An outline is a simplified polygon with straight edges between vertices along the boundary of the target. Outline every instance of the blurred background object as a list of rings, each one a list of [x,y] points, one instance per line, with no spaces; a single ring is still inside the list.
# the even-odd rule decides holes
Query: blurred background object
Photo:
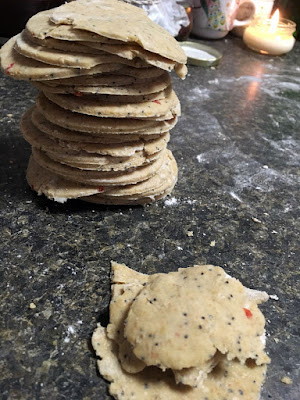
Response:
[[[150,19],[158,24],[168,31],[171,35],[175,37],[179,40],[183,40],[187,38],[190,32],[191,28],[191,20],[187,11],[188,5],[185,8],[185,3],[189,3],[182,0],[122,0],[126,2],[144,9]]]
[[[149,17],[168,31],[179,40],[186,40],[191,32],[193,23],[192,18],[193,9],[199,6],[205,0],[122,0],[126,2],[144,9]],[[30,17],[38,12],[56,7],[70,0],[0,0],[0,37],[8,38],[22,31]],[[300,22],[300,0],[251,0],[255,5],[256,8],[255,15],[262,14],[269,17],[272,12],[278,8],[282,17],[290,19],[296,23],[297,27],[294,36],[299,40]],[[241,5],[238,11],[237,19],[241,21],[247,19],[252,12],[250,4],[248,0],[240,0]],[[244,27],[238,27],[233,29],[233,33],[239,36],[243,35]]]
[[[0,36],[8,38],[13,36],[20,32],[24,29],[26,23],[30,17],[38,12],[55,7],[59,6],[65,2],[64,0],[0,0]]]
[[[253,4],[255,8],[253,16],[255,17],[261,17],[264,19],[268,19],[271,15],[274,8],[274,0],[252,0]],[[246,0],[241,0],[240,3],[236,18],[241,21],[249,18],[249,16],[252,11],[249,6],[251,4]],[[231,32],[237,36],[242,37],[246,26],[242,26],[236,27]]]
[[[294,35],[299,41],[300,37],[300,0],[275,0],[274,5],[274,10],[279,9],[281,17],[289,19],[295,22],[296,24],[296,31]]]
[[[251,0],[254,2],[256,9],[255,13],[255,17],[259,17],[268,18],[278,9],[280,13],[280,17],[288,19],[296,23],[296,30],[294,34],[294,37],[299,40],[300,36],[300,0]],[[243,19],[247,15],[248,9],[242,4],[247,0],[241,0],[241,5],[238,12],[237,19]],[[236,35],[242,37],[245,27],[239,27],[238,28],[234,28],[232,32]]]
[[[193,23],[192,34],[200,38],[213,39],[219,39],[224,37],[235,27],[245,26],[249,25],[253,17],[254,17],[256,8],[253,0],[244,0],[242,4],[240,0],[194,0],[192,5]],[[243,10],[241,14],[241,18],[237,18],[241,6]]]

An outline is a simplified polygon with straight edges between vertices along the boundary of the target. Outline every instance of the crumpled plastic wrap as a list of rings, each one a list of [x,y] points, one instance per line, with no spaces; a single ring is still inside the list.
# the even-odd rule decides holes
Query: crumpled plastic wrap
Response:
[[[172,36],[176,37],[179,33],[182,27],[186,27],[190,25],[190,21],[184,7],[178,3],[180,1],[172,0],[161,0],[159,1],[154,1],[149,4],[151,2],[135,1],[131,1],[132,4],[137,5],[145,10],[149,18],[161,26],[169,32]]]

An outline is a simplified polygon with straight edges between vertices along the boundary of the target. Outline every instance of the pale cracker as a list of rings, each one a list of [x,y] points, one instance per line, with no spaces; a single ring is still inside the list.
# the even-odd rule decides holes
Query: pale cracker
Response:
[[[114,64],[101,64],[89,69],[78,68],[56,67],[24,56],[18,53],[14,48],[16,37],[16,35],[7,41],[0,49],[0,54],[1,68],[4,73],[15,79],[32,80],[51,80],[61,78],[65,78],[74,77],[80,75],[96,74],[115,70],[119,68],[120,63],[115,66]],[[120,58],[121,63],[129,62],[131,61]]]
[[[138,141],[120,143],[119,145],[115,144],[107,144],[87,143],[69,142],[65,142],[61,140],[59,142],[60,149],[70,152],[74,151],[73,155],[79,152],[86,152],[92,154],[98,154],[110,156],[115,157],[130,157],[137,153],[142,151],[145,156],[150,156],[156,154],[165,149],[170,137],[169,132],[159,137],[150,141],[146,141],[142,139]],[[55,151],[53,146],[51,151]]]
[[[143,206],[147,204],[150,204],[164,198],[170,194],[173,188],[171,187],[164,191],[157,194],[147,195],[146,196],[142,195],[134,196],[114,197],[106,196],[108,197],[100,196],[98,197],[97,195],[93,196],[79,198],[84,201],[96,204],[103,205],[138,205]]]
[[[36,127],[32,122],[32,107],[22,116],[20,127],[24,137],[32,146],[39,147],[44,150],[54,151],[58,153],[69,152],[74,152],[75,155],[81,152],[85,152],[93,154],[109,155],[115,157],[128,157],[133,155],[138,151],[142,151],[146,155],[154,154],[165,148],[168,142],[170,137],[169,133],[166,133],[152,140],[148,141],[142,140],[137,137],[135,141],[124,142],[119,144],[91,143],[85,142],[70,142],[59,139],[52,135],[48,135]]]
[[[150,79],[159,77],[166,72],[154,67],[142,68],[136,68],[122,64],[111,64],[115,66],[115,70],[111,69],[110,71],[104,72],[100,74],[87,75],[68,78],[57,79],[44,82],[48,85],[54,86],[59,85],[83,85],[98,86],[103,84],[103,79],[112,83],[120,84],[120,79],[125,82],[129,84],[139,80]],[[127,81],[123,78],[127,77]],[[128,82],[128,78],[132,79]]]
[[[154,154],[145,155],[143,151],[137,151],[131,156],[126,156],[120,157],[82,152],[60,152],[52,150],[43,150],[46,156],[52,160],[63,165],[79,169],[82,171],[90,172],[88,171],[94,172],[98,171],[103,172],[122,172],[150,164],[160,157],[164,149]]]
[[[138,79],[142,79],[153,78],[158,76],[166,72],[158,68],[149,66],[148,68],[136,68],[129,66],[127,66],[123,65],[119,72],[121,74],[132,76],[136,77]],[[111,73],[114,74],[114,72]]]
[[[103,94],[116,96],[119,95],[127,96],[133,96],[157,93],[165,89],[169,86],[171,86],[171,80],[169,74],[166,73],[158,77],[134,82],[134,77],[124,76],[119,78],[123,78],[121,86],[117,86],[115,77],[101,76],[97,79],[99,80],[98,85],[94,84],[90,85],[87,81],[85,85],[64,85],[55,84],[55,81],[40,82],[35,82],[34,84],[39,90],[46,91],[53,93],[66,93],[78,95],[85,94]],[[127,84],[126,85],[126,80],[131,83]],[[101,81],[106,83],[102,85]],[[113,101],[117,101],[115,97]],[[142,99],[143,102],[146,99]],[[124,80],[125,84],[123,84]]]
[[[43,167],[68,180],[79,182],[89,185],[93,185],[97,186],[100,185],[119,186],[133,184],[140,182],[149,178],[157,172],[163,163],[165,158],[167,155],[166,151],[161,154],[163,155],[153,162],[143,166],[129,170],[123,171],[111,171],[107,172],[97,171],[86,171],[70,167],[54,161],[49,158],[45,153],[35,148],[32,149],[35,160]]]
[[[105,329],[99,325],[92,335],[92,344],[97,356],[101,358],[98,361],[98,367],[101,375],[110,382],[109,391],[112,396],[116,399],[122,398],[124,400],[140,399],[147,400],[182,400],[183,398],[187,400],[219,400],[223,398],[241,400],[258,400],[260,396],[260,390],[266,374],[266,366],[243,365],[235,360],[229,361],[226,359],[208,376],[203,387],[199,388],[193,388],[182,385],[176,385],[171,371],[162,372],[160,369],[153,367],[148,367],[138,374],[131,374],[124,371],[121,366],[118,359],[118,347],[116,343],[107,337]]]
[[[88,151],[90,145],[93,144],[101,147],[106,145],[111,146],[114,150],[119,149],[118,151],[122,151],[122,147],[131,146],[132,142],[137,142],[141,141],[145,144],[145,148],[162,139],[168,141],[170,135],[168,132],[160,134],[146,135],[140,136],[136,134],[114,134],[114,135],[94,136],[85,132],[71,130],[52,123],[45,118],[37,109],[34,104],[31,116],[32,123],[40,130],[52,138],[68,143],[68,146],[79,146],[84,150],[86,145],[86,151]]]
[[[137,57],[142,60],[143,60],[148,64],[167,71],[172,71],[174,68],[176,63],[161,56],[150,52],[145,50],[141,47],[137,45],[129,44],[116,45],[96,43],[97,42],[84,42],[85,45],[97,51],[104,51],[110,54],[113,54],[126,59],[132,60]]]
[[[176,162],[170,150],[168,150],[167,156],[157,173],[152,176],[148,179],[144,181],[131,185],[124,186],[112,187],[108,189],[103,193],[94,196],[95,198],[99,198],[104,196],[113,200],[123,199],[124,200],[127,198],[132,200],[137,199],[141,197],[151,197],[164,192],[169,189],[173,188],[177,180],[178,171]]]
[[[152,143],[134,142],[130,145],[112,146],[97,146],[93,144],[82,146],[73,146],[66,142],[56,140],[45,134],[33,125],[31,118],[32,109],[28,109],[23,116],[21,120],[20,127],[23,136],[31,145],[44,151],[52,159],[73,166],[84,169],[108,170],[111,169],[118,170],[127,168],[126,165],[130,165],[130,167],[143,165],[145,163],[152,161],[158,157],[161,151],[165,149],[167,144],[167,139],[156,140]],[[86,146],[86,149],[81,148]]]
[[[159,121],[143,119],[140,120],[127,118],[122,119],[118,118],[100,118],[93,116],[83,115],[66,110],[47,99],[47,97],[41,93],[37,96],[36,104],[38,109],[44,116],[48,120],[53,123],[68,129],[83,132],[92,133],[94,136],[106,134],[114,135],[123,134],[129,134],[150,135],[166,132],[173,128],[177,122],[177,118],[175,117],[165,121]]]
[[[64,153],[72,154],[75,156],[75,160],[82,162],[84,156],[98,154],[107,155],[117,157],[126,157],[134,155],[138,151],[143,150],[144,144],[142,141],[129,144],[127,146],[122,144],[113,146],[94,143],[83,143],[77,142],[73,143],[58,140],[54,137],[49,136],[35,126],[31,121],[32,109],[28,109],[21,118],[20,129],[24,138],[33,146],[41,149],[46,152],[50,151],[55,153],[60,157],[64,157]],[[90,161],[88,157],[86,162]]]
[[[77,97],[81,97],[83,102],[90,104],[91,102],[95,103],[104,104],[127,104],[152,102],[160,100],[167,97],[171,95],[172,86],[170,85],[164,89],[156,93],[144,94],[139,94],[129,95],[125,92],[119,95],[117,94],[101,94],[99,88],[92,87],[88,88],[81,87],[78,91],[72,88],[68,90],[54,90],[51,87],[49,91],[45,84],[42,89],[42,84],[36,84],[35,86],[43,90],[44,94],[50,93],[59,95],[70,94]]]
[[[106,118],[156,118],[171,119],[172,117],[180,115],[180,103],[173,89],[168,97],[147,102],[126,104],[120,103],[113,104],[113,103],[98,102],[97,99],[84,97],[79,97],[72,95],[63,95],[44,92],[45,96],[51,101],[65,109],[77,113]]]
[[[76,182],[67,181],[61,177],[50,172],[43,168],[31,157],[30,158],[26,175],[27,181],[32,190],[36,191],[38,195],[44,194],[48,199],[54,200],[58,202],[63,203],[67,201],[67,199],[72,199],[84,196],[88,196],[97,193],[99,190],[97,186],[91,186],[75,183]]]
[[[29,32],[25,29],[22,33],[28,35],[28,36],[32,42],[41,46],[52,49],[62,50],[66,52],[77,53],[103,54],[103,52],[101,51],[97,52],[97,50],[92,48],[91,46],[86,46],[84,43],[76,41],[69,41],[58,39],[49,38],[41,39],[29,34]]]
[[[128,185],[125,189],[129,188],[134,194],[128,194],[120,195],[120,193],[112,194],[112,190],[108,190],[107,196],[105,193],[101,194],[94,195],[86,198],[82,197],[82,201],[83,200],[98,204],[110,204],[137,205],[142,205],[149,204],[164,198],[169,195],[172,191],[177,181],[177,166],[175,162],[175,171],[170,169],[169,173],[168,180],[162,183],[154,188],[141,192],[141,182],[139,182],[134,185]],[[145,187],[156,178],[159,176],[159,172],[158,172],[152,176],[145,181]],[[115,192],[123,191],[123,189],[120,185]]]
[[[54,23],[70,25],[75,28],[85,30],[102,36],[127,42],[134,42],[150,52],[155,53],[181,64],[186,63],[187,59],[186,55],[180,45],[172,35],[160,26],[152,21],[142,9],[133,6],[116,0],[102,0],[101,2],[93,0],[76,0],[78,1],[65,4],[53,10],[53,12],[50,18]]]
[[[104,192],[111,189],[109,186],[96,185],[90,186],[83,183],[73,182],[62,177],[43,167],[35,161],[33,157],[30,157],[26,175],[28,183],[32,189],[39,195],[43,194],[48,198],[57,202],[62,203],[66,202],[69,199],[84,199],[86,202],[90,195],[100,192]],[[140,361],[136,360],[136,365],[141,365]],[[106,200],[105,204],[113,204]],[[133,366],[130,366],[131,370],[137,367]],[[132,353],[131,360],[135,359]]]
[[[16,42],[14,47],[17,52],[23,56],[37,60],[46,64],[63,67],[81,68],[88,69],[100,64],[111,63],[117,62],[119,59],[112,59],[107,53],[97,54],[79,53],[49,48],[39,45],[29,40],[23,32],[17,35]]]
[[[85,41],[106,43],[115,44],[122,44],[123,42],[111,39],[83,30],[75,29],[69,25],[57,25],[51,22],[49,18],[53,11],[54,10],[46,10],[38,13],[32,16],[27,22],[26,27],[26,31],[32,36],[40,39],[44,39],[48,37],[52,38],[71,42],[76,41]]]
[[[138,59],[130,60],[103,52],[103,54],[96,54],[96,55],[84,53],[72,53],[56,49],[52,49],[38,45],[30,41],[21,33],[17,35],[14,49],[20,54],[31,59],[36,60],[49,65],[62,67],[77,68],[88,70],[98,65],[112,63],[123,63],[131,65],[137,68],[142,67],[147,67],[146,63]]]
[[[249,358],[254,359],[258,365],[268,362],[268,358],[264,351],[264,344],[260,337],[264,334],[264,318],[257,306],[258,300],[254,298],[251,302],[240,281],[227,277],[222,268],[209,266],[195,266],[164,275],[151,276],[148,285],[142,290],[129,311],[125,329],[125,336],[133,346],[135,355],[149,365],[158,365],[164,370],[168,368],[178,369],[194,367],[198,367],[205,370],[207,364],[212,358],[217,350],[226,355],[229,360],[236,357],[243,363]],[[245,310],[252,314],[250,319]],[[182,348],[186,349],[183,354]]]
[[[93,87],[107,87],[112,88],[122,86],[129,86],[135,82],[136,78],[132,76],[121,75],[95,74],[96,75],[81,76],[72,78],[60,79],[53,80],[49,81],[35,82],[36,83],[41,83],[43,84],[42,88],[48,87],[53,88],[53,90],[57,87],[74,87],[78,86],[78,87],[82,86]]]

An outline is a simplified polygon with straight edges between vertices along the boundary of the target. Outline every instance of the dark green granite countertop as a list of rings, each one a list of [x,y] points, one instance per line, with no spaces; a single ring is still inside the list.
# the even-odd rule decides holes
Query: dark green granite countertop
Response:
[[[245,286],[268,291],[272,298],[261,307],[267,319],[267,349],[272,360],[262,395],[263,400],[295,400],[300,398],[299,365],[299,259],[299,219],[300,43],[286,56],[274,58],[257,54],[246,49],[240,38],[230,37],[210,43],[224,54],[221,64],[215,68],[190,67],[187,79],[182,82],[174,76],[174,87],[182,103],[182,116],[172,132],[170,146],[179,164],[179,181],[169,199],[144,207],[120,207],[94,206],[78,201],[58,204],[38,196],[26,185],[25,172],[31,148],[22,138],[18,126],[22,114],[34,101],[36,92],[29,84],[1,76],[0,81],[0,167],[0,214],[1,228],[0,254],[1,288],[0,339],[0,399],[109,399],[106,382],[97,374],[95,357],[90,344],[90,337],[98,321],[106,322],[108,316],[110,260],[121,262],[141,272],[169,271],[199,263],[209,263],[223,266],[228,273],[241,280]],[[292,383],[288,385],[280,381],[288,376]],[[188,236],[186,231],[192,231],[194,236]]]

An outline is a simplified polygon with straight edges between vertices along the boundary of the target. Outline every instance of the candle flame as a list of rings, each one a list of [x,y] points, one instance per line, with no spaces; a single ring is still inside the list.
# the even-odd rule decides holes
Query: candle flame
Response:
[[[270,21],[270,33],[275,33],[275,31],[276,31],[279,20],[280,15],[279,14],[279,9],[277,9],[273,15]]]

